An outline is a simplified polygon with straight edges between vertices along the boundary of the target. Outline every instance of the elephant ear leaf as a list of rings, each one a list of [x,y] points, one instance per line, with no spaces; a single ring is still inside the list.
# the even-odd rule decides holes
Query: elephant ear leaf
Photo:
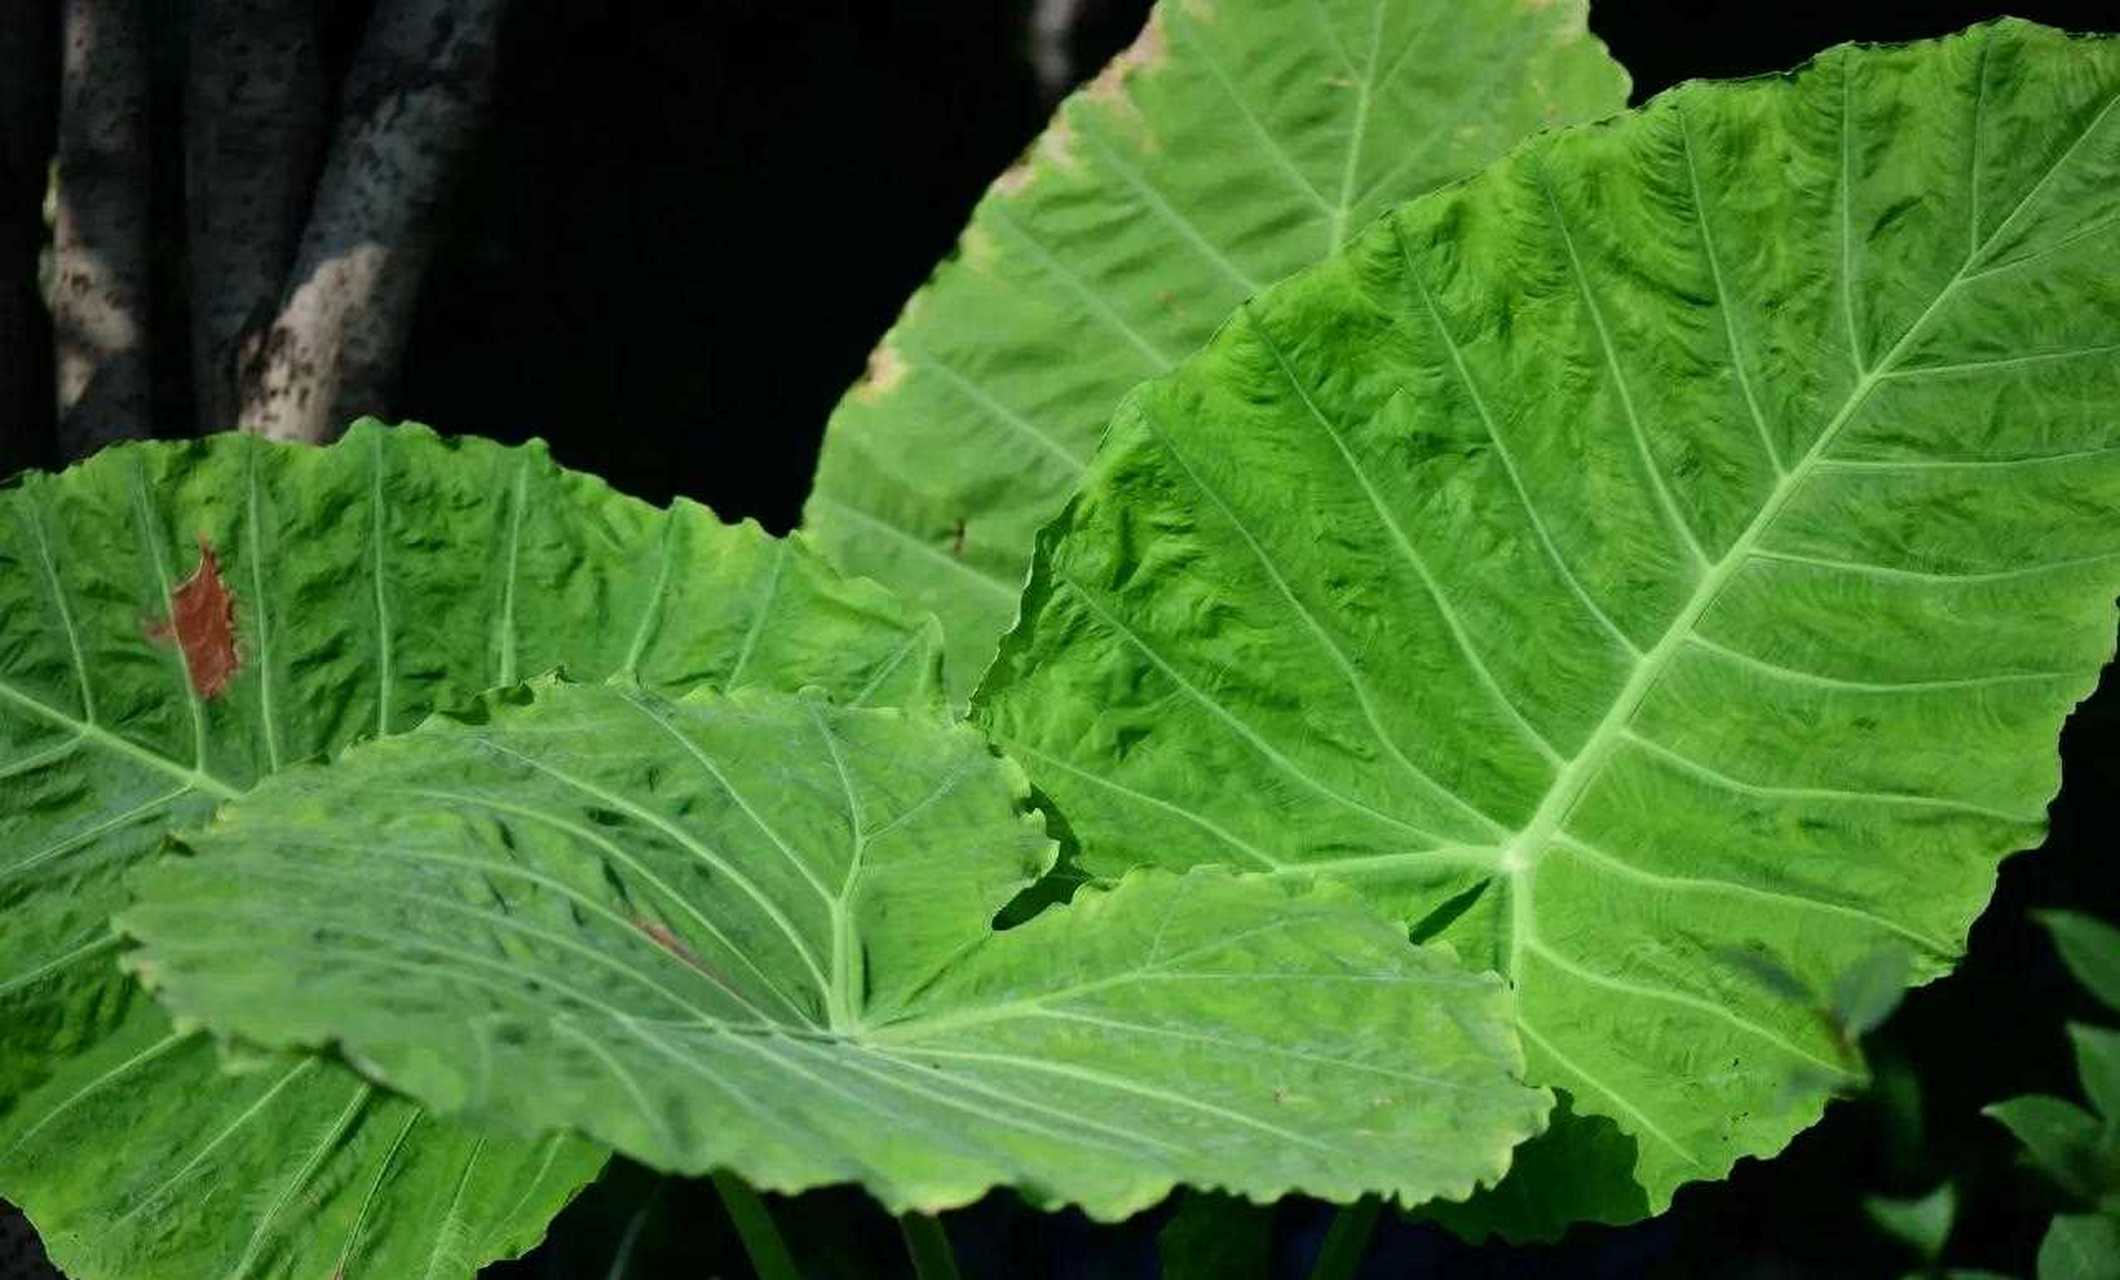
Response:
[[[938,693],[939,632],[872,584],[842,581],[802,544],[723,524],[693,504],[662,512],[553,465],[540,445],[515,448],[366,423],[326,450],[233,437],[115,449],[59,476],[28,475],[0,494],[0,879],[7,912],[0,947],[0,1193],[31,1216],[55,1262],[74,1277],[412,1275],[468,1277],[483,1262],[525,1250],[604,1154],[579,1140],[498,1141],[443,1124],[322,1059],[271,1057],[226,1075],[205,1036],[181,1034],[118,968],[110,916],[125,899],[121,878],[165,839],[285,766],[418,723],[432,707],[560,665],[591,677],[622,669],[659,689],[709,684],[824,685],[846,700],[931,701]]]
[[[1542,1126],[1550,1095],[1524,1085],[1507,992],[1495,975],[1466,972],[1444,948],[1420,948],[1349,893],[1203,868],[1181,875],[1150,868],[1002,931],[993,917],[1055,857],[1023,774],[972,728],[935,712],[839,708],[816,693],[701,693],[673,702],[627,686],[543,683],[271,781],[184,841],[193,855],[142,868],[122,927],[143,944],[128,961],[170,1007],[244,1044],[280,1049],[337,1044],[365,1071],[445,1114],[521,1130],[574,1128],[669,1172],[728,1170],[769,1191],[858,1181],[894,1212],[948,1209],[1010,1184],[1040,1206],[1076,1205],[1105,1220],[1148,1208],[1180,1184],[1212,1184],[1264,1201],[1297,1190],[1345,1201],[1372,1190],[1415,1203],[1498,1181],[1514,1146]]]
[[[1586,0],[1161,0],[1136,43],[1065,104],[1019,165],[1000,177],[974,211],[957,247],[874,352],[867,377],[841,400],[829,423],[804,523],[839,565],[880,580],[943,618],[955,697],[965,699],[1014,616],[1036,529],[1060,510],[1124,392],[1197,349],[1238,302],[1338,247],[1385,209],[1476,169],[1535,128],[1599,117],[1624,107],[1628,78],[1586,28]]]
[[[2113,652],[2120,546],[2120,44],[2008,20],[1926,44],[1835,49],[1790,76],[1681,87],[1624,118],[1539,137],[1471,181],[1402,206],[1336,257],[1243,307],[1204,353],[1127,401],[1067,513],[1044,533],[1020,621],[983,684],[974,712],[1068,815],[1090,873],[1215,861],[1341,882],[1512,981],[1534,1080],[1571,1094],[1570,1115],[1522,1165],[1599,1172],[1510,1194],[1519,1232],[1617,1212],[1587,1187],[1640,1187],[1632,1213],[1660,1211],[1677,1186],[1780,1149],[1852,1067],[1834,1011],[1789,992],[1822,992],[1885,947],[1909,949],[1907,982],[1951,966],[2006,854],[2039,843],[2058,776],[2056,733]]]

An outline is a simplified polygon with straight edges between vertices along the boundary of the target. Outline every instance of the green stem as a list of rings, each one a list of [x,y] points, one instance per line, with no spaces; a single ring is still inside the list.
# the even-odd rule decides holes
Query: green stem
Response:
[[[1310,1274],[1310,1280],[1350,1280],[1363,1256],[1381,1209],[1381,1202],[1376,1196],[1365,1196],[1354,1204],[1341,1207],[1330,1226],[1322,1248]]]
[[[959,1275],[945,1230],[938,1217],[925,1214],[910,1213],[900,1216],[899,1221],[918,1280],[958,1280]]]
[[[801,1280],[800,1275],[767,1206],[756,1192],[740,1179],[726,1171],[715,1171],[712,1176],[713,1183],[743,1244],[758,1280]]]

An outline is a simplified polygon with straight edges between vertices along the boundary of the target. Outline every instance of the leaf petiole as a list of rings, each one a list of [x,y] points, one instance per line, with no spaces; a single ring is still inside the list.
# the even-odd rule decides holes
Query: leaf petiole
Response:
[[[959,1274],[946,1232],[938,1217],[919,1213],[906,1213],[899,1220],[916,1276],[921,1280],[958,1280]]]
[[[758,1280],[800,1280],[800,1274],[765,1202],[748,1184],[726,1170],[717,1170],[711,1175],[714,1185],[743,1244]]]

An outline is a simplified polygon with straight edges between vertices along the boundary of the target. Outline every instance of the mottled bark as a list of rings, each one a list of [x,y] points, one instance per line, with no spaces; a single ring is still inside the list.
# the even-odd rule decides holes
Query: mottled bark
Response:
[[[237,422],[239,352],[257,343],[274,319],[308,214],[325,138],[327,94],[320,60],[317,0],[195,0],[186,111],[186,194],[191,287],[192,372],[199,429],[208,432],[232,428]]]
[[[42,205],[53,146],[58,61],[56,0],[19,0],[0,21],[0,477],[51,460],[53,415],[49,325],[38,287],[38,259],[43,237]]]
[[[55,269],[51,295],[57,370],[58,443],[64,456],[78,459],[115,440],[151,434],[148,305],[150,240],[146,0],[64,0],[62,14]]]
[[[361,412],[387,412],[424,269],[438,231],[438,213],[459,163],[474,139],[492,91],[497,34],[506,0],[380,0],[348,78],[341,118],[279,315],[240,376],[241,426],[276,439],[325,441]]]

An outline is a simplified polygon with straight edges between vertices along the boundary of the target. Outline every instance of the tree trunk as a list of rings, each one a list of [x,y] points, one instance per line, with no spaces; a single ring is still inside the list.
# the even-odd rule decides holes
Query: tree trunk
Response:
[[[115,440],[151,435],[148,306],[150,240],[146,0],[64,0],[62,26],[55,265],[52,304],[57,370],[58,444],[66,458],[80,458]]]
[[[191,66],[186,105],[186,194],[191,286],[192,372],[199,430],[210,433],[237,425],[239,352],[260,340],[274,318],[308,212],[325,135],[326,93],[320,59],[317,0],[198,0],[191,33]]]
[[[422,275],[438,230],[437,216],[454,171],[474,140],[492,90],[503,0],[380,0],[348,78],[339,126],[287,290],[272,328],[240,372],[241,425],[275,439],[321,441],[334,437],[354,415],[388,410]]]
[[[39,288],[39,255],[43,240],[42,206],[52,152],[58,59],[55,0],[20,0],[0,24],[0,478],[26,467],[51,463],[53,411],[49,324]]]

